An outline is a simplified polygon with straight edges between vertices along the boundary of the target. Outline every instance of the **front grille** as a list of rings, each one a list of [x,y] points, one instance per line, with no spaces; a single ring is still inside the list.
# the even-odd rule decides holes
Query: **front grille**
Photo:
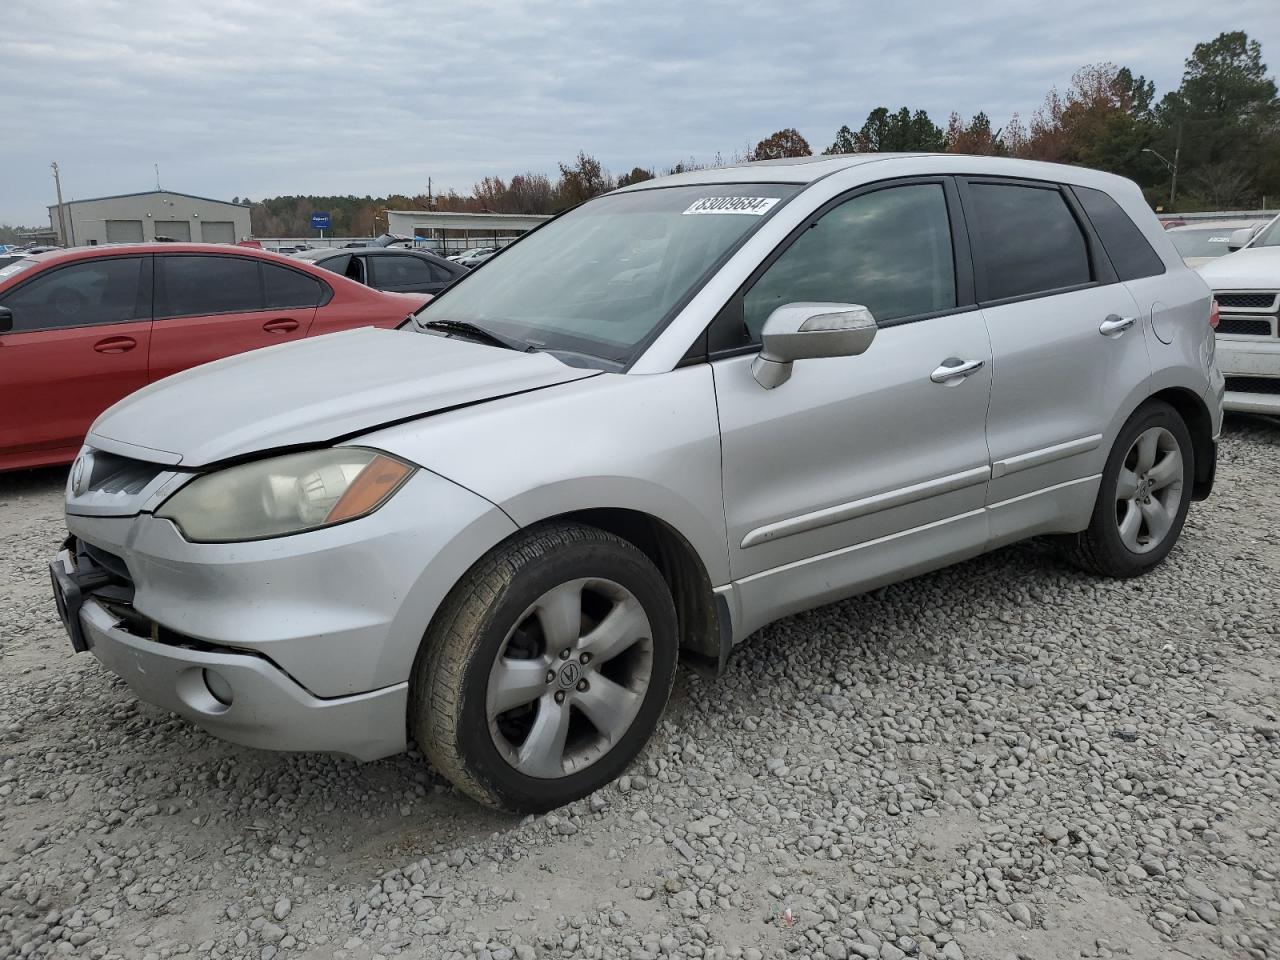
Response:
[[[122,493],[131,496],[140,493],[148,483],[166,468],[160,465],[95,450],[92,454],[92,467],[87,491],[114,494]]]
[[[1215,296],[1221,308],[1272,309],[1276,304],[1277,292],[1256,292],[1254,293],[1216,293]]]
[[[1280,395],[1280,378],[1227,376],[1225,380],[1226,390],[1230,392],[1253,393]]]
[[[1267,337],[1272,335],[1271,320],[1231,316],[1229,317],[1221,317],[1217,329],[1219,334]]]

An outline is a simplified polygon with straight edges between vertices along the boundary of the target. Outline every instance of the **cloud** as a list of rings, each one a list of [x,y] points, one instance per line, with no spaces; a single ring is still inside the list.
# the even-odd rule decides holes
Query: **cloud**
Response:
[[[313,0],[300,4],[229,0],[177,4],[147,0],[45,0],[7,5],[0,19],[0,114],[4,120],[0,221],[45,222],[53,195],[48,162],[59,161],[68,198],[144,190],[154,185],[153,162],[168,188],[217,197],[318,193],[380,194],[454,188],[465,192],[482,176],[529,170],[554,173],[558,162],[585,148],[616,172],[739,150],[783,126],[797,126],[817,150],[828,144],[842,122],[857,128],[875,105],[923,107],[941,124],[953,109],[967,116],[984,109],[998,126],[1014,112],[1031,113],[1051,85],[1065,86],[1078,66],[1107,59],[1154,78],[1161,93],[1176,85],[1192,45],[1228,29],[1246,29],[1270,51],[1280,43],[1280,19],[1271,0],[1241,0],[1229,6],[1177,0],[1127,7],[1100,0],[1062,0],[1050,8],[1008,0],[975,5],[905,0],[892,4],[814,0],[744,4],[740,0],[615,2],[481,0],[449,4],[417,0]]]

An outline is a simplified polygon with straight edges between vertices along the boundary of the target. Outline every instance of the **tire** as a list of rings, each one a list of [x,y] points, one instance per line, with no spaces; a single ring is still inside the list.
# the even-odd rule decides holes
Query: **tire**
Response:
[[[675,677],[678,641],[676,612],[669,588],[655,565],[633,545],[603,530],[580,524],[555,524],[531,529],[498,546],[467,573],[446,599],[426,633],[410,682],[410,731],[429,762],[460,789],[487,806],[519,813],[543,812],[586,795],[615,779],[646,744],[665,706]]]
[[[1122,428],[1107,459],[1089,528],[1065,540],[1069,560],[1087,571],[1107,577],[1123,579],[1142,575],[1160,564],[1176,544],[1190,504],[1194,479],[1194,450],[1189,430],[1176,410],[1162,401],[1150,400],[1138,409]],[[1139,442],[1151,443],[1154,436],[1154,461],[1145,464]],[[1175,450],[1181,465],[1168,459]],[[1134,496],[1125,496],[1132,489]]]

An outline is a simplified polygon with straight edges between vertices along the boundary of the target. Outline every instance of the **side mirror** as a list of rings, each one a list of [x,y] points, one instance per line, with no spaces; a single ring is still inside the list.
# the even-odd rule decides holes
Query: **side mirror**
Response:
[[[783,305],[774,310],[766,320],[762,333],[762,349],[752,366],[752,373],[761,386],[771,390],[790,379],[792,363],[796,360],[860,355],[870,347],[877,330],[875,319],[865,306],[853,304],[804,302]]]
[[[10,332],[13,327],[13,316],[12,312],[9,308],[0,306],[0,333]]]
[[[1253,228],[1246,227],[1235,230],[1231,233],[1228,242],[1228,251],[1234,251],[1239,250],[1248,244],[1253,237],[1254,233]]]

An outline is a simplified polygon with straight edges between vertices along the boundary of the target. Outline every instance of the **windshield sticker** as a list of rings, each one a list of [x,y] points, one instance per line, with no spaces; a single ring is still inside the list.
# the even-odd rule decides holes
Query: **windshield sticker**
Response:
[[[761,216],[779,202],[779,198],[755,197],[711,197],[698,199],[683,211],[683,215],[708,214],[739,214]]]

